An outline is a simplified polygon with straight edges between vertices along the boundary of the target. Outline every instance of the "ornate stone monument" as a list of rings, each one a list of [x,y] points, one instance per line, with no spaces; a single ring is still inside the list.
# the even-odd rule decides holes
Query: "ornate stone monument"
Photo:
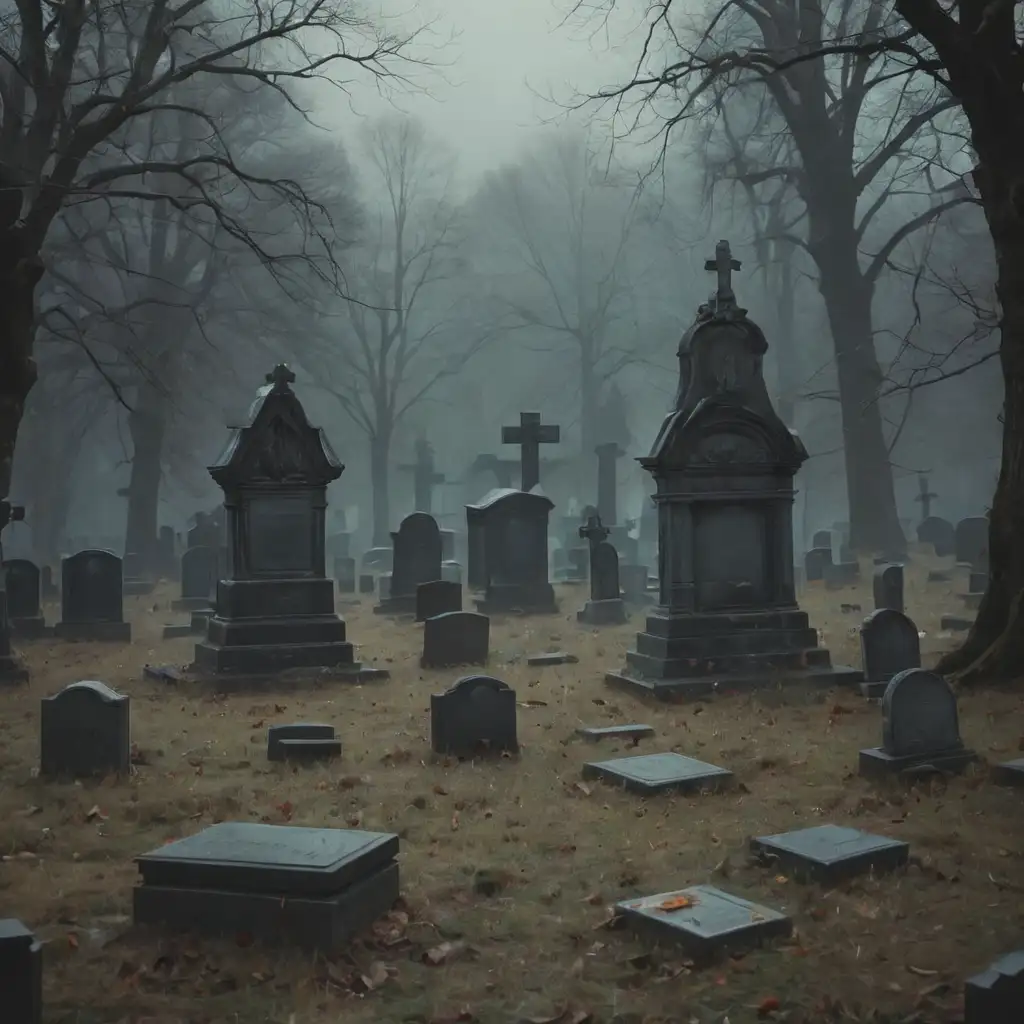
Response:
[[[344,471],[322,430],[311,426],[291,386],[295,375],[282,363],[268,376],[251,408],[249,425],[234,429],[226,448],[208,472],[223,490],[227,521],[228,547],[224,577],[218,581],[215,610],[208,623],[206,639],[196,645],[194,672],[266,676],[290,668],[328,668],[365,677],[371,673],[354,660],[353,646],[346,638],[346,625],[334,610],[334,582],[325,573],[326,487]]]
[[[761,330],[736,303],[730,274],[740,266],[723,240],[706,268],[718,272],[718,292],[703,306],[679,345],[679,387],[673,410],[666,416],[649,456],[637,460],[656,480],[660,598],[627,656],[625,670],[607,675],[608,683],[666,699],[724,689],[750,689],[786,680],[807,680],[820,683],[859,682],[858,670],[832,668],[828,651],[817,646],[817,635],[796,603],[792,533],[793,477],[808,455],[798,437],[786,427],[773,408],[763,378],[762,360],[768,345]]]

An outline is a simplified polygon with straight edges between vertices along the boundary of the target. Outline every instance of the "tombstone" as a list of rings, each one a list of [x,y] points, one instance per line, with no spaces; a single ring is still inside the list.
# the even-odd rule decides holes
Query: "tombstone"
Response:
[[[640,605],[650,604],[651,600],[647,586],[649,571],[646,565],[623,564],[619,566],[620,581],[624,600],[629,604]]]
[[[245,822],[223,822],[209,827],[196,834],[159,847],[136,859],[143,882],[133,888],[133,923],[198,934],[244,935],[271,943],[285,943],[323,953],[335,951],[390,910],[399,895],[398,835],[336,828],[312,828]]]
[[[60,591],[53,580],[53,570],[51,565],[44,565],[40,567],[41,581],[41,597],[43,601],[52,601],[60,597]]]
[[[450,612],[462,611],[462,589],[460,584],[439,580],[435,580],[419,584],[416,590],[415,601],[415,621],[422,622],[435,616]]]
[[[218,548],[223,542],[223,536],[211,514],[203,512],[199,512],[195,514],[193,527],[188,530],[186,537],[186,543],[188,548],[203,546]]]
[[[277,762],[281,761],[308,762],[331,759],[341,755],[341,741],[336,738],[334,725],[310,723],[277,724],[269,727],[267,737],[267,761]]]
[[[919,544],[931,544],[937,557],[947,557],[955,553],[955,531],[953,525],[947,520],[940,517],[930,516],[922,521],[916,529]]]
[[[671,752],[635,756],[584,764],[582,774],[585,780],[598,779],[619,785],[629,792],[644,796],[667,792],[691,793],[703,790],[715,790],[732,783],[733,773],[729,770],[676,753]]]
[[[826,563],[823,568],[823,577],[826,589],[839,589],[856,584],[860,577],[860,569],[858,560],[840,561],[836,563]]]
[[[966,980],[964,991],[964,1011],[963,1024],[1017,1024],[1024,1019],[1024,949],[1002,956],[986,970]]]
[[[377,594],[379,602],[385,601],[391,596],[392,582],[392,575],[390,572],[379,575],[377,578]]]
[[[603,526],[599,516],[591,516],[586,525],[579,528],[580,537],[589,540],[591,598],[583,608],[577,612],[577,621],[591,625],[621,624],[627,620],[625,605],[622,599],[619,583],[618,555],[613,546],[606,540],[609,530]]]
[[[328,484],[338,479],[344,470],[322,431],[309,423],[302,405],[290,386],[296,377],[281,363],[268,376],[250,409],[248,425],[232,429],[227,445],[208,472],[224,493],[228,547],[224,577],[217,582],[215,613],[208,620],[206,638],[195,645],[194,671],[219,677],[267,676],[291,668],[325,668],[362,679],[366,672],[354,657],[354,647],[347,639],[345,622],[335,612],[335,584],[325,574],[325,528]]]
[[[47,633],[45,619],[41,610],[41,581],[40,570],[32,561],[25,559],[10,559],[3,563],[7,596],[7,612],[9,625],[13,636],[28,638],[41,636]]]
[[[975,754],[963,746],[959,731],[956,699],[946,680],[936,673],[919,668],[911,668],[897,674],[889,683],[882,698],[883,716],[883,739],[881,747],[861,750],[859,757],[860,774],[868,776],[886,776],[903,772],[914,774],[926,771],[959,772],[975,759]]]
[[[445,476],[435,471],[433,448],[425,437],[420,436],[415,443],[415,463],[400,465],[401,470],[412,472],[414,481],[414,512],[433,514],[433,493],[434,485],[445,483]]]
[[[554,614],[558,610],[548,573],[548,521],[553,502],[539,491],[494,490],[481,503],[465,506],[470,540],[470,584],[481,588],[485,596],[475,604],[482,614],[516,611],[528,614]]]
[[[371,573],[360,573],[358,579],[358,592],[362,595],[373,594],[375,590],[375,576]]]
[[[362,568],[380,572],[392,570],[394,553],[392,548],[386,547],[375,547],[366,551],[363,555],[361,561]]]
[[[826,567],[832,565],[832,553],[831,548],[815,547],[805,554],[804,562],[805,578],[807,582],[824,581]]]
[[[875,568],[873,576],[873,596],[876,609],[888,608],[900,612],[904,612],[904,566],[900,564],[888,564]]]
[[[650,612],[622,671],[606,675],[607,683],[667,700],[710,692],[742,677],[745,688],[772,687],[792,680],[819,685],[859,681],[859,670],[832,667],[829,651],[818,646],[818,634],[796,602],[792,515],[795,473],[808,457],[805,447],[774,410],[763,378],[763,358],[768,346],[763,333],[737,304],[730,277],[738,265],[723,240],[706,267],[718,273],[717,291],[678,345],[679,385],[672,409],[665,418],[649,455],[638,460],[656,482],[659,520],[659,604]]]
[[[595,451],[598,460],[597,483],[597,511],[602,523],[609,527],[618,524],[617,507],[617,460],[627,453],[615,441],[597,445]]]
[[[883,608],[877,610],[866,618],[860,628],[860,640],[864,681],[860,687],[865,696],[873,698],[882,696],[890,680],[896,675],[908,669],[920,668],[921,662],[919,635],[916,625],[903,613],[893,609]]]
[[[812,549],[828,549],[831,553],[832,547],[832,531],[828,530],[822,530],[814,532],[812,540]]]
[[[989,555],[988,551],[989,535],[989,520],[985,517],[969,517],[960,521],[955,528],[954,544],[955,561],[969,565],[975,570],[987,572],[989,568]]]
[[[438,526],[432,516],[424,512],[415,512],[403,519],[398,531],[392,533],[394,557],[389,593],[373,610],[379,614],[408,614],[415,612],[416,600],[416,588],[422,583],[439,580],[441,572],[441,541]]]
[[[524,492],[528,492],[538,485],[540,480],[540,445],[546,443],[560,443],[560,426],[542,424],[540,413],[521,412],[519,426],[502,426],[502,443],[520,445],[521,481],[520,489]]]
[[[914,500],[921,505],[921,519],[922,523],[931,518],[931,501],[939,495],[929,489],[929,479],[927,474],[918,474],[918,486],[919,492]]]
[[[576,734],[590,741],[598,741],[604,739],[616,739],[631,740],[634,746],[638,744],[639,740],[653,736],[655,731],[652,726],[645,724],[625,724],[621,725],[590,727],[577,727]]]
[[[811,881],[832,887],[839,883],[869,872],[876,874],[897,869],[907,864],[910,849],[906,842],[867,833],[852,828],[826,824],[779,834],[752,838],[749,845],[758,860],[771,866],[774,873],[780,871],[801,881]]]
[[[42,1024],[42,943],[36,940],[34,935],[19,919],[0,919],[0,991],[3,995],[4,1021],[8,1024]]]
[[[340,593],[349,594],[356,592],[356,562],[354,558],[347,556],[335,556],[333,562],[333,575]]]
[[[219,573],[221,568],[218,549],[210,546],[189,547],[181,556],[181,597],[172,601],[172,609],[177,610],[196,610],[213,607],[217,586]]]
[[[326,543],[326,557],[333,559],[349,557],[351,544],[351,533],[346,531],[337,531],[327,536]]]
[[[61,639],[77,641],[131,642],[131,624],[123,621],[122,562],[113,552],[96,549],[87,549],[62,559],[62,619],[54,627],[55,635]]]
[[[130,718],[129,697],[116,692],[101,682],[87,680],[71,684],[52,697],[42,698],[40,738],[41,749],[40,773],[47,777],[83,778],[113,774],[128,775],[130,771]]]
[[[516,699],[514,691],[503,681],[484,675],[470,675],[461,678],[445,692],[431,695],[431,738],[433,751],[438,754],[470,757],[481,754],[514,753],[519,750],[516,728]]]
[[[423,649],[420,661],[421,668],[434,669],[468,665],[482,665],[487,663],[489,656],[489,619],[486,615],[458,610],[446,612],[427,618],[424,622]]]
[[[460,589],[462,586],[462,566],[458,561],[450,560],[444,560],[441,565],[441,579],[446,582],[459,584]]]
[[[155,587],[154,581],[146,576],[141,554],[126,552],[122,561],[122,568],[123,574],[122,583],[123,593],[131,596],[150,595]]]

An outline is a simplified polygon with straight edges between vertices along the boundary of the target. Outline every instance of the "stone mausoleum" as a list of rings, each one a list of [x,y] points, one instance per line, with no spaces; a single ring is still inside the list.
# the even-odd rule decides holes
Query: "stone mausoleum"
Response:
[[[808,456],[802,443],[777,415],[767,394],[762,364],[767,345],[764,334],[737,304],[730,277],[741,265],[731,257],[728,242],[721,242],[706,269],[718,272],[718,288],[678,345],[679,387],[673,409],[667,414],[649,455],[638,460],[656,481],[660,598],[627,656],[624,670],[607,675],[608,683],[666,699],[725,690],[751,689],[795,679],[831,684],[860,681],[859,671],[832,667],[829,651],[818,646],[816,632],[796,601],[792,533],[794,475]]]

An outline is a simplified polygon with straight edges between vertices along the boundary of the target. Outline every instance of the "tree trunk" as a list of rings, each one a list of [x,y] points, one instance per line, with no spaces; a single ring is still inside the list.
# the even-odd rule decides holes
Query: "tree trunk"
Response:
[[[165,397],[158,387],[147,381],[140,385],[134,406],[128,417],[128,425],[133,444],[133,451],[129,484],[127,490],[127,511],[125,545],[125,554],[135,554],[138,558],[138,570],[145,575],[155,577],[161,568],[158,544],[158,510],[162,468],[163,445],[166,431],[167,407]]]
[[[595,449],[598,443],[599,396],[598,392],[599,384],[596,372],[593,343],[588,339],[580,343],[580,426],[581,440],[580,461],[581,471],[577,476],[584,494],[596,494],[596,486],[597,474]]]
[[[373,547],[387,547],[391,546],[390,521],[389,460],[391,443],[390,432],[383,432],[371,437],[369,446],[373,516]]]
[[[777,412],[787,427],[795,428],[796,407],[800,381],[798,346],[794,335],[795,321],[795,283],[793,269],[795,249],[792,243],[785,240],[778,240],[773,246],[777,320],[778,333],[774,340],[777,372]],[[771,225],[774,230],[781,230],[781,226]]]

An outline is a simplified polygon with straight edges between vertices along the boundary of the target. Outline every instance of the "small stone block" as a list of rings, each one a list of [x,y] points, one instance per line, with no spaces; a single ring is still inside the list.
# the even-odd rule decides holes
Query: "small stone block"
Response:
[[[985,971],[966,980],[964,993],[964,1024],[1017,1024],[1024,1019],[1024,950],[1018,950],[999,959]]]
[[[977,759],[974,752],[965,748],[939,753],[897,756],[888,754],[880,747],[859,750],[859,772],[862,776],[878,778],[902,774],[913,775],[938,774],[957,774],[963,772],[968,765]]]
[[[267,737],[268,741],[267,756],[269,761],[279,761],[287,759],[282,745],[282,741],[335,741],[335,729],[333,725],[318,723],[291,723],[271,726],[268,730]],[[340,753],[340,742],[338,748]]]
[[[800,880],[809,880],[828,885],[871,871],[877,873],[898,868],[906,864],[910,849],[907,843],[845,827],[824,825],[776,835],[751,838],[751,849],[761,858],[775,862],[785,871]]]
[[[995,765],[992,769],[993,780],[998,784],[1020,788],[1024,788],[1024,757]]]
[[[0,991],[3,995],[3,1019],[6,1024],[40,1024],[42,1017],[42,945],[21,921],[9,918],[0,920]]]
[[[341,741],[336,739],[281,739],[276,746],[280,756],[275,759],[295,762],[311,762],[331,759],[341,755]]]
[[[91,622],[87,623],[71,622],[58,622],[54,627],[54,635],[61,640],[71,642],[105,642],[130,643],[132,636],[131,622]]]
[[[193,634],[205,634],[208,628],[209,620],[213,616],[213,611],[207,607],[203,609],[193,610],[190,617],[190,632]]]
[[[948,614],[942,616],[940,622],[941,629],[945,631],[967,631],[971,629],[974,620],[965,618],[957,615]]]
[[[655,731],[652,726],[644,724],[628,724],[622,725],[599,727],[581,727],[576,730],[577,734],[589,740],[598,740],[610,738],[631,739],[636,740],[653,736]]]
[[[758,945],[769,939],[789,936],[792,932],[792,920],[774,909],[753,903],[711,886],[694,886],[685,889],[617,903],[614,909],[626,925],[639,934],[646,934],[657,941],[671,943],[682,947],[695,960],[706,961],[727,950],[731,952]]]
[[[174,624],[164,626],[162,632],[162,639],[166,640],[193,636],[191,623],[187,624]]]
[[[859,684],[859,688],[862,695],[867,699],[880,700],[883,696],[888,685],[888,680],[883,681],[867,682],[863,682]]]
[[[552,666],[566,664],[574,664],[578,663],[578,657],[564,652],[552,652],[528,656],[527,660],[527,664],[531,666]]]
[[[622,785],[627,791],[647,795],[668,791],[692,791],[707,788],[715,789],[732,781],[733,772],[674,752],[629,757],[583,764],[583,779],[599,779]]]

